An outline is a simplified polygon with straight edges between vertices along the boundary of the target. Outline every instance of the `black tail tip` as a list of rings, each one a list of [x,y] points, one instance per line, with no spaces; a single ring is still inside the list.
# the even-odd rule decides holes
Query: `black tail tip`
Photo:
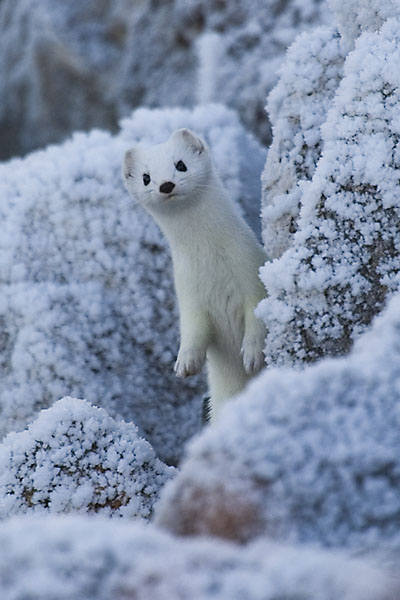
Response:
[[[202,424],[205,425],[211,422],[211,398],[207,396],[205,396],[202,401]]]

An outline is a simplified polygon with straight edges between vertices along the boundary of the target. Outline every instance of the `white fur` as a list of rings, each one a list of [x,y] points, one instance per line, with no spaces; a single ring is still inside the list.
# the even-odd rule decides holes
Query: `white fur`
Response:
[[[259,268],[266,260],[265,254],[249,227],[238,214],[211,165],[208,149],[203,141],[186,128],[175,132],[166,143],[147,149],[134,149],[126,152],[123,170],[126,188],[154,218],[168,239],[172,254],[175,284],[180,310],[180,347],[175,367],[177,376],[184,377],[198,373],[207,359],[213,418],[223,401],[240,391],[246,383],[263,365],[264,325],[254,314],[255,307],[266,293],[258,277]],[[159,187],[165,182],[176,184],[171,194],[160,193]],[[188,169],[185,173],[176,170],[177,161],[183,161]],[[151,181],[146,187],[143,182],[143,173],[149,174]]]

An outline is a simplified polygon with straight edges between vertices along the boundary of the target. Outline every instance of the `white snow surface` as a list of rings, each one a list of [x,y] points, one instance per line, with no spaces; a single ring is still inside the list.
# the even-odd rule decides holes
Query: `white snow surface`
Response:
[[[264,538],[246,547],[242,547],[209,539],[185,540],[171,537],[149,525],[116,522],[97,517],[88,518],[65,516],[15,518],[0,524],[0,595],[3,600],[160,600],[178,599],[193,600],[300,600],[306,598],[324,600],[396,600],[389,574],[365,562],[350,559],[344,555],[307,548],[297,548],[276,544]]]
[[[378,32],[365,32],[356,41],[355,49],[347,55],[343,69],[343,75],[333,100],[329,99],[337,80],[340,53],[334,37],[326,42],[327,31],[321,31],[319,45],[313,37],[299,40],[299,48],[303,49],[309,40],[318,47],[328,49],[328,58],[323,70],[322,80],[330,82],[328,97],[319,104],[319,110],[327,110],[325,123],[321,112],[311,118],[311,129],[307,130],[313,100],[303,103],[296,136],[300,142],[311,132],[311,150],[306,148],[306,157],[310,158],[310,165],[305,174],[296,172],[297,141],[293,147],[292,130],[286,126],[288,119],[285,115],[286,103],[282,103],[283,117],[277,121],[284,129],[276,143],[282,146],[289,145],[289,153],[282,152],[268,161],[265,178],[282,156],[288,162],[292,177],[286,192],[270,199],[264,197],[264,218],[279,219],[268,225],[265,233],[267,244],[279,229],[279,220],[288,210],[291,217],[300,209],[295,226],[298,230],[283,240],[288,248],[277,260],[265,265],[260,275],[270,295],[259,305],[258,313],[265,321],[268,331],[265,350],[267,363],[283,365],[315,360],[327,354],[341,354],[349,350],[354,339],[366,329],[374,315],[382,309],[385,299],[398,289],[400,202],[398,179],[399,168],[400,72],[396,65],[400,63],[400,21],[390,18]],[[314,92],[314,61],[310,60],[311,76],[304,78],[304,69],[294,70],[298,60],[290,53],[281,86],[291,91],[299,85],[303,94],[309,89]],[[322,122],[321,137],[313,135]],[[283,91],[277,91],[272,98],[282,95]],[[316,153],[312,146],[316,142]]]
[[[137,427],[131,423],[117,422],[104,411],[82,400],[71,398],[64,398],[40,413],[36,421],[22,432],[11,432],[0,445],[0,519],[17,514],[45,512],[52,513],[80,512],[84,513],[99,512],[112,516],[122,516],[149,519],[161,487],[176,469],[165,465],[159,460],[148,442],[138,436]]]
[[[400,295],[396,294],[383,315],[377,317],[372,328],[358,340],[350,356],[337,359],[328,359],[300,371],[284,368],[265,371],[235,400],[225,406],[218,422],[189,444],[186,459],[176,478],[166,484],[156,511],[158,523],[178,534],[213,534],[240,540],[247,540],[264,533],[279,541],[316,544],[325,547],[345,548],[354,553],[370,553],[397,564],[400,556],[400,370]]]
[[[0,300],[0,435],[20,429],[30,422],[41,408],[46,408],[64,396],[83,398],[106,409],[112,416],[135,422],[163,461],[176,462],[181,455],[183,443],[200,427],[201,399],[205,388],[203,379],[177,380],[172,369],[178,347],[178,320],[168,244],[152,220],[123,190],[121,175],[122,157],[126,149],[137,144],[152,144],[164,141],[178,127],[188,127],[204,136],[210,146],[216,168],[235,202],[239,203],[251,223],[259,211],[259,177],[265,157],[264,151],[244,130],[234,112],[216,104],[193,109],[139,110],[122,122],[121,132],[115,136],[96,130],[88,134],[78,133],[65,143],[0,165],[0,217],[2,224],[0,243],[0,278],[2,293]]]

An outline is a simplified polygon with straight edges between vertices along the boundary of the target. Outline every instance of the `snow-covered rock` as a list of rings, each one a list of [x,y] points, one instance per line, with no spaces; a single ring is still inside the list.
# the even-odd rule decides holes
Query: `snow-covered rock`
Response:
[[[36,421],[23,431],[9,434],[0,445],[0,519],[18,514],[46,512],[55,513],[79,512],[83,513],[100,512],[112,516],[124,516],[148,519],[151,515],[161,487],[174,473],[175,469],[165,465],[157,458],[149,443],[139,437],[137,427],[131,423],[117,422],[108,415],[105,410],[95,407],[83,400],[64,398],[40,413]]]
[[[336,30],[323,28],[301,35],[289,49],[281,69],[279,82],[268,97],[267,111],[272,125],[273,140],[268,152],[266,164],[262,176],[262,230],[264,244],[271,259],[279,258],[292,244],[301,204],[302,183],[312,179],[322,149],[321,126],[324,122],[342,76],[344,59],[346,54],[341,48],[339,35]]]
[[[165,485],[156,513],[157,522],[177,534],[209,534],[244,541],[265,533],[276,540],[315,544],[324,547],[343,547],[355,553],[376,553],[391,561],[399,560],[400,552],[400,369],[400,296],[396,295],[383,315],[377,318],[372,329],[359,339],[349,357],[325,360],[300,371],[285,368],[269,370],[261,374],[239,397],[224,408],[217,423],[188,445],[187,456],[177,477]]]
[[[377,31],[383,24],[388,19],[393,17],[400,18],[400,6],[397,0],[386,0],[383,2],[380,0],[348,0],[344,2],[341,0],[328,0],[328,3],[338,23],[343,40],[343,45],[350,50],[354,45],[354,41],[359,35],[365,31]]]
[[[103,518],[53,517],[45,518],[15,518],[0,524],[0,597],[5,600],[21,600],[29,598],[33,600],[168,600],[182,598],[189,600],[274,600],[281,598],[288,600],[301,600],[305,598],[325,600],[395,600],[397,592],[388,573],[366,562],[350,559],[346,556],[325,551],[279,545],[263,539],[244,547],[213,540],[185,540],[173,538],[149,525],[110,521]]]
[[[267,226],[266,241],[273,239],[276,230],[279,244],[279,221],[286,212],[293,217],[301,204],[294,237],[283,240],[289,248],[281,257],[263,268],[261,276],[269,295],[260,305],[258,314],[263,318],[269,331],[265,348],[267,363],[283,365],[315,360],[325,355],[341,354],[349,350],[354,339],[363,332],[388,298],[398,289],[399,277],[400,244],[399,240],[400,214],[399,170],[400,72],[396,66],[400,60],[400,21],[390,18],[378,32],[364,32],[356,41],[355,49],[346,58],[341,81],[322,127],[321,140],[316,128],[323,120],[322,112],[310,117],[311,99],[304,103],[304,122],[295,126],[299,131],[295,136],[295,145],[290,139],[287,170],[292,174],[285,193],[271,198],[271,205],[264,208],[264,224],[266,216],[279,219]],[[335,39],[327,39],[328,59],[322,70],[322,80],[333,84],[318,105],[322,111],[328,109],[340,65],[340,54]],[[311,144],[316,143],[315,151],[306,149],[306,157],[310,164],[305,174],[296,172],[296,155],[311,120]],[[311,64],[310,89],[313,94],[316,61],[309,60],[299,72],[299,85],[304,87],[304,72]],[[271,155],[267,168],[270,172],[280,160]],[[277,143],[282,145],[292,133],[286,126],[285,135]],[[324,47],[326,33],[321,32],[319,47]],[[296,63],[290,54],[289,66],[292,70]],[[297,43],[304,49],[307,37]],[[283,103],[283,124],[287,106]],[[312,171],[319,153],[320,158]]]
[[[203,379],[177,380],[172,369],[179,343],[178,322],[168,246],[159,229],[141,207],[135,204],[123,188],[121,166],[124,150],[136,144],[152,144],[166,140],[172,131],[180,127],[188,127],[204,136],[209,143],[216,167],[234,200],[240,204],[250,221],[254,221],[259,205],[259,177],[265,157],[263,150],[246,134],[235,113],[221,106],[209,105],[192,110],[174,109],[156,110],[140,109],[122,123],[121,133],[115,136],[99,131],[76,135],[64,144],[0,165],[0,282],[2,291],[0,301],[0,435],[26,426],[41,408],[45,408],[64,396],[83,398],[106,409],[111,416],[135,422],[163,461],[176,462],[181,454],[183,443],[200,428],[202,395],[205,390]]]
[[[138,106],[190,106],[204,100],[224,102],[239,111],[244,122],[265,141],[269,139],[269,128],[263,108],[266,94],[276,81],[276,70],[288,45],[292,42],[297,33],[324,19],[329,9],[322,0],[291,0],[281,3],[271,0],[212,2],[201,0],[166,0],[156,3],[149,0],[104,0],[97,2],[50,0],[1,0],[0,5],[0,133],[1,137],[0,160],[47,144],[62,141],[71,131],[96,127],[115,130],[119,119]],[[218,38],[219,52],[202,52],[211,32]],[[204,83],[207,89],[215,91],[211,96],[203,91]],[[200,63],[206,58],[207,69]],[[204,82],[204,72],[211,82]]]

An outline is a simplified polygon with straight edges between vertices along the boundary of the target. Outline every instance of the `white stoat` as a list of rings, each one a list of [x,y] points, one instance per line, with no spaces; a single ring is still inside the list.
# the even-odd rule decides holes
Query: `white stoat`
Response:
[[[205,142],[188,129],[181,129],[174,132],[167,142],[147,149],[139,148],[128,150],[124,157],[123,174],[127,189],[152,216],[165,234],[171,247],[176,291],[180,310],[180,346],[175,368],[176,376],[183,377],[199,373],[207,358],[212,418],[224,401],[241,390],[252,375],[258,372],[263,364],[263,347],[266,333],[263,323],[253,315],[255,307],[266,294],[258,276],[259,267],[266,261],[266,256],[251,230],[237,212],[212,167],[209,152]]]

